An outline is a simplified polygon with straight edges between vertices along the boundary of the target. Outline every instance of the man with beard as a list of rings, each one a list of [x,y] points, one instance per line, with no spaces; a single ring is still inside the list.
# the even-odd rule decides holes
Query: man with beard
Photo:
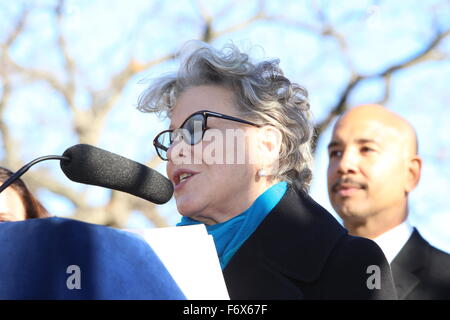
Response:
[[[381,248],[390,264],[399,299],[450,299],[450,255],[431,246],[407,220],[408,212],[408,195],[418,184],[421,172],[422,161],[418,154],[418,146],[416,134],[412,126],[404,119],[383,107],[378,105],[363,105],[350,110],[339,119],[334,128],[331,141],[328,146],[329,161],[328,172],[328,192],[332,206],[342,219],[350,234],[374,240]]]

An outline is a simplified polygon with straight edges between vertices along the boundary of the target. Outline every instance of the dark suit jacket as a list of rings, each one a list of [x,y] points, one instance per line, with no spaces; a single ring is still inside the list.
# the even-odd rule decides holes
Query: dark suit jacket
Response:
[[[290,186],[282,199],[235,254],[224,270],[224,276],[231,299],[397,299],[389,266],[382,251],[373,241],[348,235],[346,230],[324,209],[306,194]],[[372,265],[379,266],[379,279],[380,289],[368,289],[367,282],[373,283],[370,277],[376,273],[367,268]]]
[[[415,227],[413,233],[405,245],[391,263],[391,268],[399,300],[400,299],[412,300],[439,299],[450,299],[450,255],[433,247],[425,240],[421,236]]]

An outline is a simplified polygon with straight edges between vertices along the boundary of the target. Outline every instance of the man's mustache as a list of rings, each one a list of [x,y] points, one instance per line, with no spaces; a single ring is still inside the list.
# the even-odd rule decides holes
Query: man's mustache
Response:
[[[367,184],[363,182],[360,182],[351,178],[345,177],[347,178],[341,178],[336,181],[332,186],[331,188],[332,192],[337,192],[339,187],[344,184],[345,185],[351,187],[353,187],[363,189],[367,189]]]

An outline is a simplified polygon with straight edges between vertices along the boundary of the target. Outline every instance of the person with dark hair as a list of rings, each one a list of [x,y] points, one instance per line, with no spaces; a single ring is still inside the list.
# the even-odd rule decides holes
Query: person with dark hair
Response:
[[[50,216],[48,212],[40,202],[30,191],[21,179],[18,179],[2,192],[0,194],[0,222],[9,221],[18,221],[36,218],[42,218]],[[4,182],[13,175],[13,172],[6,168],[0,166],[0,184]]]

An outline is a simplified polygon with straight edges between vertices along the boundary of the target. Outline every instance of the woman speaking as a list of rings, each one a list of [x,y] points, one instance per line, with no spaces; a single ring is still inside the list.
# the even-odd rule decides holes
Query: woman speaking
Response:
[[[351,236],[329,213],[308,196],[307,192],[311,177],[310,165],[312,158],[310,143],[313,133],[306,90],[285,77],[277,59],[253,63],[250,57],[231,44],[219,50],[199,41],[191,41],[184,46],[180,55],[181,63],[178,72],[157,78],[140,96],[138,109],[145,112],[155,112],[170,117],[170,128],[157,135],[153,142],[159,157],[167,162],[167,174],[174,185],[174,194],[178,210],[183,217],[178,225],[205,224],[209,234],[213,236],[227,287],[231,299],[396,299],[388,263],[380,249],[370,240]]]

